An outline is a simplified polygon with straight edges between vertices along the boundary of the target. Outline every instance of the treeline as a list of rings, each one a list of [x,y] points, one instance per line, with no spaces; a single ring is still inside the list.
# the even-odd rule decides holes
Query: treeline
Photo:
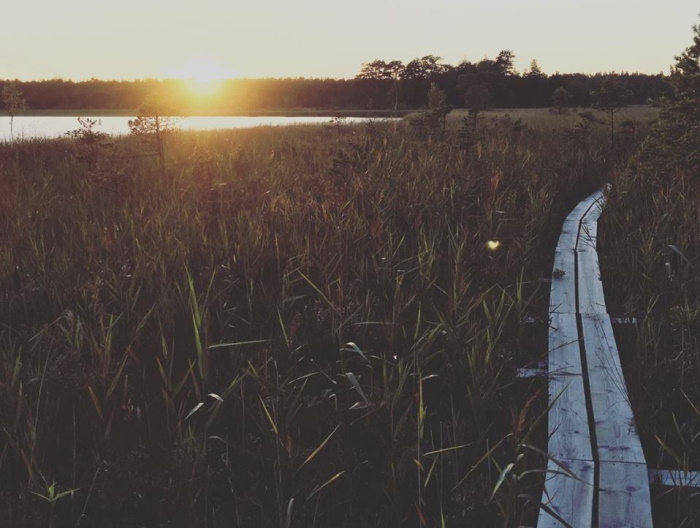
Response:
[[[235,79],[223,81],[210,93],[203,95],[197,91],[199,87],[188,81],[147,79],[132,81],[100,80],[96,79],[77,82],[59,79],[23,82],[11,81],[18,87],[30,109],[64,110],[77,109],[136,109],[152,92],[167,96],[170,106],[187,110],[212,110],[237,112],[305,108],[368,108],[367,103],[371,96],[366,94],[366,82],[357,80],[287,78],[283,79]],[[10,80],[0,80],[0,92]]]
[[[505,49],[494,59],[484,59],[478,62],[461,61],[457,66],[442,63],[440,58],[430,55],[415,59],[405,65],[399,61],[376,60],[363,64],[360,72],[355,79],[366,84],[365,93],[369,94],[368,101],[380,108],[392,106],[414,108],[424,106],[429,88],[434,82],[446,95],[448,102],[452,107],[483,108],[493,107],[508,108],[550,107],[556,90],[565,93],[568,104],[572,106],[592,106],[594,98],[593,94],[599,90],[604,79],[614,75],[618,86],[626,94],[626,104],[650,104],[672,95],[672,89],[665,76],[634,73],[608,74],[545,74],[534,60],[523,74],[519,73],[514,68],[514,53]]]
[[[586,107],[592,105],[592,93],[598,90],[608,74],[544,74],[534,60],[524,73],[516,72],[513,65],[514,54],[503,50],[495,59],[484,59],[475,63],[464,61],[456,65],[444,64],[439,57],[428,55],[408,62],[376,60],[364,63],[359,73],[352,79],[310,79],[304,78],[266,79],[235,79],[222,82],[214,92],[205,97],[197,93],[191,82],[180,80],[154,80],[121,81],[93,79],[79,82],[57,79],[17,83],[29,107],[35,109],[136,109],[151,92],[165,93],[173,104],[184,110],[208,110],[240,112],[293,109],[334,108],[339,109],[413,109],[426,106],[429,88],[434,82],[444,93],[451,107],[481,108],[550,107],[554,92],[565,90],[568,105]],[[622,73],[615,76],[627,95],[627,104],[649,104],[673,93],[666,76],[634,73]],[[0,89],[8,81],[0,81]]]

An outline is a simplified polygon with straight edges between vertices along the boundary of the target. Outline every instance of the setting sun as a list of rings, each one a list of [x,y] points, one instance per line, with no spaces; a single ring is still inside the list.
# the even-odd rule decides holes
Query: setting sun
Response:
[[[202,80],[195,78],[189,78],[187,81],[187,86],[190,92],[194,95],[201,98],[212,96],[218,91],[221,86],[222,82],[221,80]]]
[[[220,89],[223,80],[239,77],[236,72],[209,58],[203,57],[197,57],[186,60],[181,67],[166,69],[166,72],[169,77],[179,78],[187,81],[189,90],[197,97],[208,97],[213,95]]]

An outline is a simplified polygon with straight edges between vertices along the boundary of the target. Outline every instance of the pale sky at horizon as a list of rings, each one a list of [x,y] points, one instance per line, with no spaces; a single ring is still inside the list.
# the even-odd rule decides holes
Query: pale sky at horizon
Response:
[[[354,77],[363,63],[375,59],[408,61],[429,54],[440,56],[449,64],[493,58],[503,49],[514,50],[517,70],[523,71],[534,58],[545,73],[574,73],[620,72],[667,73],[675,57],[692,43],[692,26],[699,23],[700,4],[690,0],[494,0],[488,1],[460,0],[358,0],[342,2],[335,0],[199,0],[187,3],[181,0],[28,0],[10,3],[2,9],[4,22],[0,34],[0,79],[123,79],[185,77],[207,74],[224,77]]]

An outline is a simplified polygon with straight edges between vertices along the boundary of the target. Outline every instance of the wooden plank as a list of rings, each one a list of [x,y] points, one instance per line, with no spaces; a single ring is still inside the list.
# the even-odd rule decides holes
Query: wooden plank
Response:
[[[578,265],[578,313],[606,313],[607,311],[596,247],[597,243],[597,221],[602,211],[602,198],[593,203],[582,219],[576,250]]]
[[[576,313],[575,282],[575,237],[567,235],[563,242],[561,238],[555,252],[551,287],[550,292],[550,305],[549,309],[550,313]]]
[[[552,274],[552,286],[549,295],[549,309],[550,313],[576,313],[576,280],[574,260],[575,256],[573,248],[557,246],[557,248],[554,252],[554,268]]]
[[[580,223],[580,217],[575,217],[570,215],[563,223],[561,232],[560,237],[560,241],[564,237],[572,236],[575,238],[578,234]]]
[[[602,211],[603,197],[601,193],[582,219],[577,246],[578,279],[578,310],[581,315],[583,338],[585,345],[588,378],[596,438],[599,469],[598,512],[598,525],[605,528],[630,527],[652,527],[652,522],[647,468],[637,432],[611,323],[606,307],[596,246],[597,242],[597,221]]]
[[[550,322],[548,340],[549,353],[548,356],[548,367],[550,374],[582,374],[583,370],[582,368],[576,314],[564,314],[554,313],[550,315]]]
[[[609,314],[581,314],[588,369],[589,382],[598,449],[598,457],[600,461],[637,463],[644,464],[645,460],[638,435],[615,342]]]
[[[592,527],[594,487],[594,464],[589,461],[558,461],[569,469],[578,479],[566,475],[559,466],[550,459],[547,468],[547,474],[542,502],[551,509],[573,528]],[[538,528],[561,528],[566,526],[543,509],[539,509]]]
[[[518,378],[528,378],[547,377],[547,370],[538,368],[517,368],[516,374]]]
[[[549,335],[549,392],[550,410],[548,416],[549,430],[548,453],[556,459],[579,460],[589,461],[593,460],[581,361],[576,314],[552,314]]]
[[[588,221],[592,223],[597,223],[599,218],[602,213],[603,208],[605,204],[605,197],[602,191],[599,190],[591,194],[588,198],[590,205],[583,218],[584,221]]]
[[[603,197],[603,192],[599,190],[594,192],[586,198],[580,202],[576,206],[567,217],[567,220],[572,220],[574,219],[578,221],[582,218],[595,202],[599,200]]]
[[[576,278],[575,274],[576,266],[576,252],[582,220],[593,208],[601,208],[596,202],[602,198],[602,193],[598,191],[579,203],[567,217],[563,224],[562,231],[555,251],[550,298],[550,313],[575,313],[577,309],[575,296],[576,288]]]
[[[579,248],[577,251],[578,267],[579,271],[578,276],[578,309],[579,313],[607,313],[603,288],[599,265],[598,255],[594,248]]]
[[[700,488],[700,472],[695,471],[669,470],[658,469],[654,470],[649,470],[649,482],[653,484],[657,483],[663,486],[672,487],[685,487]]]
[[[649,528],[653,526],[652,519],[650,493],[646,463],[625,463],[600,461],[599,498],[599,527],[604,528]]]
[[[588,416],[586,405],[583,378],[582,374],[577,375],[550,375],[549,382],[549,394],[552,401],[548,417],[549,434],[548,445],[548,453],[556,459],[593,461]]]
[[[588,209],[580,219],[579,238],[586,240],[591,241],[594,248],[597,237],[597,224],[603,208],[605,201],[601,194],[590,205]]]
[[[594,207],[584,218],[580,224],[579,237],[579,245],[583,245],[584,248],[589,248],[595,250],[597,241],[597,222],[593,222],[590,218],[592,212],[597,210],[597,206]]]
[[[605,202],[604,198],[601,196],[594,201],[593,201],[588,209],[581,219],[579,234],[582,238],[587,238],[595,241],[597,237],[597,225],[599,217],[601,216],[603,207]]]
[[[613,325],[638,325],[638,321],[636,318],[632,317],[611,317],[611,321]]]
[[[576,247],[580,226],[580,220],[591,204],[590,200],[579,203],[564,222],[555,252],[551,285],[549,315],[550,319],[548,364],[550,409],[548,415],[549,438],[548,443],[549,457],[542,501],[571,527],[591,527],[593,519],[594,468],[581,361],[576,314]],[[566,526],[542,508],[538,520],[538,527],[552,528]],[[580,477],[580,481],[563,473],[554,460],[564,464]]]

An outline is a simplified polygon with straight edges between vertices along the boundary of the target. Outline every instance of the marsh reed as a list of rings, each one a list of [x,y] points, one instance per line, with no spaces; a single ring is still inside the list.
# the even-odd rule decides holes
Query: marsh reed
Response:
[[[535,449],[547,433],[541,419],[547,395],[539,381],[516,381],[516,368],[546,354],[546,341],[524,327],[525,315],[546,316],[547,290],[537,280],[548,275],[562,219],[579,199],[608,179],[620,161],[609,152],[604,131],[540,129],[507,117],[456,123],[443,135],[399,123],[170,133],[166,142],[167,178],[134,137],[111,138],[89,148],[72,139],[0,144],[0,487],[3,524],[31,526],[192,526],[509,526],[535,519],[543,459]],[[48,506],[44,500],[51,482],[55,493],[71,491]]]

